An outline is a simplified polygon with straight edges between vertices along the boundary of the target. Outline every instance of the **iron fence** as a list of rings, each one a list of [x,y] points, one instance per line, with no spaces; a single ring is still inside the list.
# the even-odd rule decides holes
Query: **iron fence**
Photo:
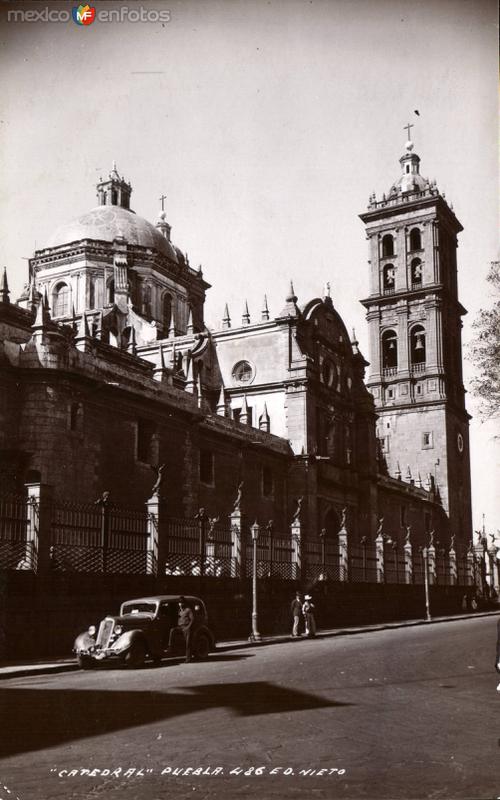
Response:
[[[368,582],[373,583],[377,582],[377,559],[374,544],[366,542],[358,545],[353,545],[348,548],[348,572],[349,580],[353,582]]]
[[[260,529],[256,547],[257,561],[257,578],[276,578],[286,580],[296,580],[299,576],[298,565],[295,554],[292,538],[276,535],[272,529],[268,527]],[[246,576],[251,578],[253,569],[253,543],[248,536],[245,547],[246,555]]]
[[[344,567],[340,563],[340,557],[337,543],[334,540],[325,538],[318,540],[305,542],[302,548],[302,552],[304,564],[303,570],[306,580],[310,581],[327,580],[332,580],[336,581],[347,580]]]
[[[27,570],[36,572],[38,552],[35,526],[34,522],[37,514],[37,509],[34,504],[30,503],[27,497],[12,494],[0,496],[0,568],[11,570]]]
[[[50,569],[55,572],[103,573],[130,574],[144,574],[152,571],[154,566],[154,555],[149,536],[148,515],[146,511],[119,507],[107,503],[79,504],[65,502],[53,502],[51,506],[50,541]]]

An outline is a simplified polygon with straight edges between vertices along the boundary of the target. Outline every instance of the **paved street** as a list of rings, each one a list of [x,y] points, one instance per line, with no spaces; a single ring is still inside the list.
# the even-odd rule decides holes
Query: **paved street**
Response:
[[[499,736],[497,678],[493,668],[497,617],[488,617],[439,624],[235,650],[212,656],[207,662],[189,665],[176,663],[137,671],[105,670],[8,679],[1,683],[2,759],[0,767],[0,799],[56,800],[193,798],[328,798],[413,799],[462,798],[486,800],[500,796]],[[71,770],[95,770],[95,775],[71,775]]]

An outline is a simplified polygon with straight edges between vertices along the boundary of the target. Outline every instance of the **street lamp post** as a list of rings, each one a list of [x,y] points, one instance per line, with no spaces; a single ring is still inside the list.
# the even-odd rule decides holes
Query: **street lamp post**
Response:
[[[326,528],[322,528],[319,535],[321,542],[321,579],[324,580],[326,576],[326,553],[325,538],[327,533]]]
[[[251,528],[251,533],[253,545],[253,558],[252,581],[252,631],[248,641],[261,641],[261,636],[258,630],[258,619],[257,596],[257,542],[259,535],[259,524],[255,521]]]
[[[429,621],[431,620],[430,608],[429,595],[429,587],[428,564],[428,554],[427,547],[423,547],[422,552],[424,571],[425,602],[426,608],[426,620]]]

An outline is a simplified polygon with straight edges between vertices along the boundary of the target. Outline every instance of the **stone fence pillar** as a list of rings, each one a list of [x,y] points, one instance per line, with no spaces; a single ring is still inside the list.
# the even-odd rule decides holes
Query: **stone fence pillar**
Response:
[[[294,519],[290,525],[292,544],[292,576],[294,580],[302,580],[302,538],[301,523],[299,519]]]
[[[382,533],[379,533],[375,540],[376,566],[376,574],[378,583],[383,583],[385,580],[384,548],[384,538]]]
[[[458,581],[458,576],[457,561],[456,552],[454,547],[450,547],[448,555],[449,577],[449,585],[453,586],[457,585]]]
[[[148,540],[148,547],[146,569],[147,575],[163,575],[165,572],[165,557],[160,557],[160,518],[161,514],[160,505],[160,500],[159,495],[155,494],[146,501],[146,507],[148,516],[147,520]]]
[[[467,555],[467,568],[466,585],[473,586],[475,583],[475,563],[474,565],[475,555],[473,550],[468,550]]]
[[[243,538],[242,515],[240,509],[236,508],[232,512],[230,516],[231,526],[231,550],[232,554],[231,563],[231,577],[246,577],[245,570],[245,551]]]
[[[47,574],[50,570],[50,557],[53,487],[47,484],[35,483],[30,483],[26,485],[27,495],[27,531],[26,568],[35,571],[40,575]]]
[[[403,550],[404,554],[404,559],[405,581],[406,584],[411,584],[413,580],[413,551],[411,542],[409,540],[405,542]]]
[[[433,585],[436,584],[436,552],[435,547],[432,543],[427,549],[427,561],[428,575],[429,585]]]
[[[348,581],[349,577],[348,572],[348,533],[344,523],[338,533],[338,552],[339,574],[339,581]]]
[[[498,595],[500,586],[499,585],[499,573],[497,555],[497,549],[494,545],[488,550],[488,554],[490,563],[490,589],[494,590]]]

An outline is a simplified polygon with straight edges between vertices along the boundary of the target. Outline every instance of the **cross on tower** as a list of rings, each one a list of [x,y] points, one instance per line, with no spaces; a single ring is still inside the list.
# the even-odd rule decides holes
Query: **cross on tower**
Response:
[[[160,198],[159,199],[161,203],[162,207],[162,211],[164,211],[164,202],[167,198],[167,196],[162,194]]]
[[[415,126],[414,125],[409,123],[403,128],[408,131],[407,132],[408,140],[412,139],[411,138],[411,136],[410,129]]]

